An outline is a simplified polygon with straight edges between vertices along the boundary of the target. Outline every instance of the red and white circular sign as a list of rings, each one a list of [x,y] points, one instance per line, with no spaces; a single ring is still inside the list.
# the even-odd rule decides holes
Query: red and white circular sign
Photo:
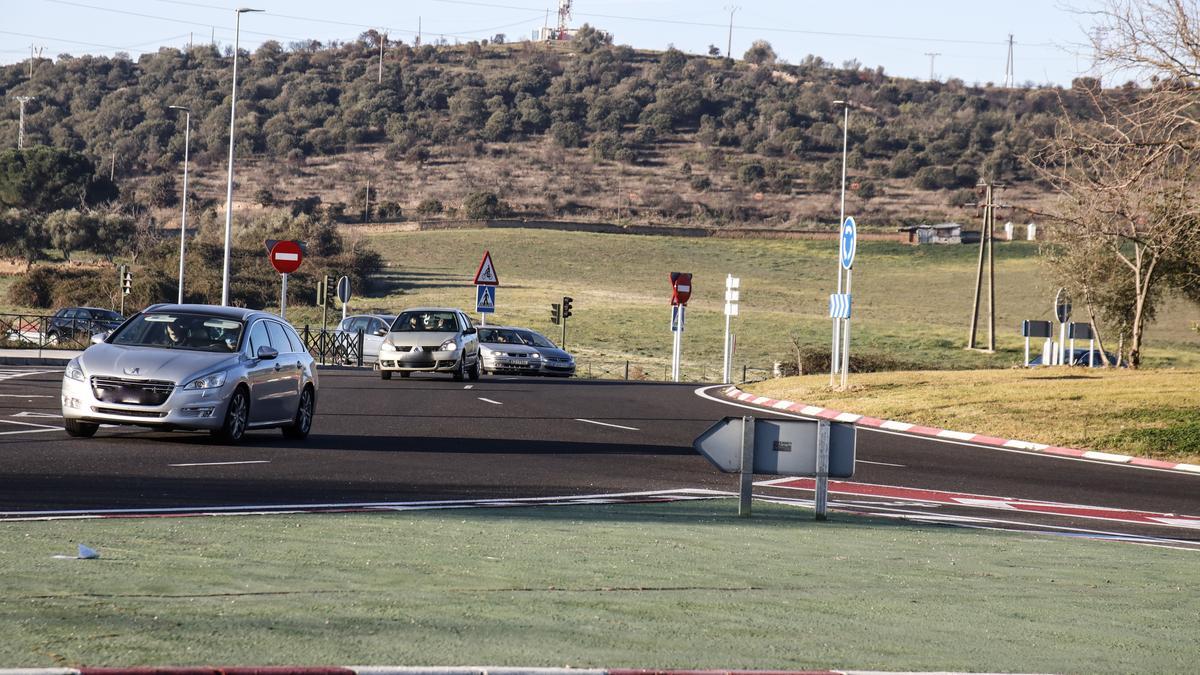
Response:
[[[302,263],[303,253],[298,241],[282,240],[275,243],[269,254],[271,264],[280,274],[288,274],[296,271]]]

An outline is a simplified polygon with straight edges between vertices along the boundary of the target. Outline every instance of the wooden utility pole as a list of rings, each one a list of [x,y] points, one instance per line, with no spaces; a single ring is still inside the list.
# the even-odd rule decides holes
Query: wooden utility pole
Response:
[[[985,254],[987,259],[988,273],[988,322],[989,327],[988,346],[982,350],[988,352],[995,352],[995,313],[994,260],[994,230],[995,216],[994,189],[1003,185],[992,183],[979,185],[984,191],[984,203],[980,205],[983,209],[983,223],[981,232],[977,274],[967,349],[980,349],[977,345],[977,334],[980,302],[983,280]]]

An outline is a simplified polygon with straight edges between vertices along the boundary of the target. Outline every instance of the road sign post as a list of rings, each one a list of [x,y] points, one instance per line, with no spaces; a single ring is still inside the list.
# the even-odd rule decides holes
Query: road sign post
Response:
[[[303,246],[300,242],[287,240],[268,240],[267,245],[269,261],[277,272],[281,274],[280,318],[286,318],[287,288],[288,275],[296,271],[302,263],[304,254]]]
[[[495,302],[494,288],[500,285],[494,264],[490,255],[490,251],[486,250],[477,270],[473,283],[478,287],[494,287],[490,297],[492,302],[490,312],[479,309],[480,305],[477,301],[477,311],[480,316],[480,325],[486,325],[486,313],[494,312]],[[482,292],[477,289],[477,300],[483,299]]]
[[[1066,356],[1067,324],[1071,316],[1072,308],[1070,295],[1065,288],[1060,288],[1056,294],[1055,301],[1055,314],[1060,324],[1059,329],[1060,334],[1058,356],[1058,365],[1070,365],[1069,360]]]
[[[673,340],[672,349],[672,366],[671,373],[672,381],[680,382],[681,358],[681,338],[685,328],[686,305],[692,293],[692,273],[671,272],[670,276],[672,287],[672,319],[671,323]]]
[[[348,276],[344,275],[338,279],[336,287],[336,293],[342,305],[342,320],[346,318],[348,313],[347,308],[348,303],[351,297],[351,282]]]
[[[732,377],[733,344],[731,330],[731,317],[739,315],[740,287],[740,278],[736,278],[729,274],[726,281],[725,312],[725,330],[723,356],[722,382],[729,383]]]
[[[1030,364],[1030,338],[1039,337],[1044,338],[1048,344],[1053,334],[1051,322],[1047,321],[1026,320],[1022,322],[1022,335],[1025,339],[1024,364],[1027,368]],[[1048,350],[1044,345],[1043,350],[1043,354],[1048,353]],[[1051,365],[1044,362],[1043,365]]]
[[[845,270],[845,293],[848,302],[852,295],[852,269],[856,252],[857,228],[853,217],[847,217],[842,225],[839,241],[839,258],[840,268]],[[841,319],[835,319],[835,324],[841,321],[841,350],[839,355],[836,344],[831,358],[836,362],[840,355],[840,362],[841,375],[840,384],[843,389],[847,386],[849,362],[850,328],[850,318],[848,312],[846,317]],[[834,380],[831,375],[831,387]],[[841,290],[839,282],[839,295]]]
[[[849,478],[853,476],[856,454],[856,428],[854,424],[831,422],[827,420],[783,420],[727,417],[716,423],[695,440],[693,447],[723,472],[739,473],[739,514],[749,515],[753,474],[763,474],[814,477],[817,483],[814,499],[817,520],[824,520],[827,512],[828,478]]]

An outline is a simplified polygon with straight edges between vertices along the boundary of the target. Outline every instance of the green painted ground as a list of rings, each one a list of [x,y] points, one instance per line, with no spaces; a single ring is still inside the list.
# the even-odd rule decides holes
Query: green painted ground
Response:
[[[1200,601],[1193,589],[1197,553],[1120,544],[873,521],[835,514],[830,522],[816,524],[808,511],[759,503],[751,521],[737,519],[733,500],[683,504],[588,507],[557,507],[380,514],[0,523],[0,666],[195,664],[359,664],[734,668],[836,667],[869,669],[1053,672],[1184,672],[1193,670]],[[78,541],[100,549],[100,561],[55,560],[53,554],[73,553]]]

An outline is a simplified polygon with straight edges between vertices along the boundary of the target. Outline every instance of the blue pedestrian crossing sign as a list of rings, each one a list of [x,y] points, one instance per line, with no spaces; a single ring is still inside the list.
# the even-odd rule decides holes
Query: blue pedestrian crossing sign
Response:
[[[837,319],[849,319],[851,316],[852,299],[850,294],[835,294],[830,294],[830,318]]]
[[[481,285],[477,287],[476,313],[495,313],[495,297],[496,287]]]
[[[856,250],[857,228],[853,217],[847,217],[841,228],[840,241],[840,260],[842,268],[848,270],[852,268]]]

